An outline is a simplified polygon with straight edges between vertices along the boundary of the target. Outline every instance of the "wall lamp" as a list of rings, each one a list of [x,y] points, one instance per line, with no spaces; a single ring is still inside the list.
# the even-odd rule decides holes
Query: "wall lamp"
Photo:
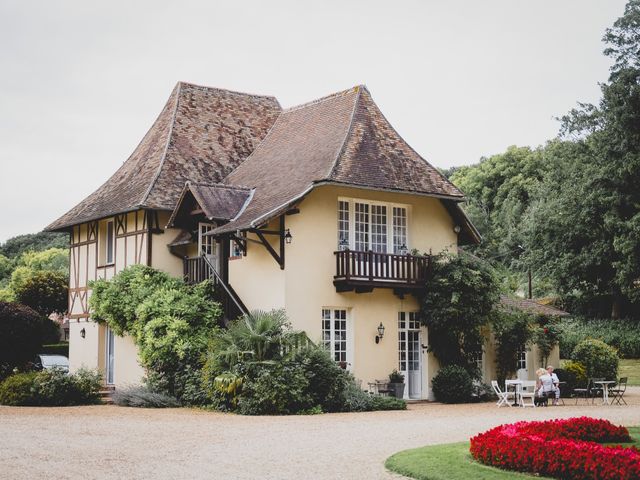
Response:
[[[381,321],[379,325],[377,328],[378,335],[375,336],[375,343],[378,344],[383,337],[384,336],[385,328]]]
[[[287,229],[285,230],[284,239],[286,244],[291,244],[292,240],[292,236],[289,229]]]
[[[85,338],[86,336],[86,331],[84,327],[80,330],[80,334],[81,338]]]
[[[455,225],[453,229],[453,231],[457,234],[459,234],[461,231],[461,227],[459,225]]]

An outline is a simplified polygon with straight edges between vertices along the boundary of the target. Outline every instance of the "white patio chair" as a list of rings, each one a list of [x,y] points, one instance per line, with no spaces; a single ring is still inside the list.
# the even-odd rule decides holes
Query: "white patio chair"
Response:
[[[510,407],[512,406],[511,401],[515,399],[515,392],[503,392],[500,388],[498,383],[496,380],[492,380],[491,385],[498,398],[497,406],[500,407],[503,405]]]
[[[536,381],[523,381],[520,388],[518,402],[521,407],[536,407],[535,403],[535,399],[536,391],[535,393]],[[529,403],[526,401],[529,400]]]

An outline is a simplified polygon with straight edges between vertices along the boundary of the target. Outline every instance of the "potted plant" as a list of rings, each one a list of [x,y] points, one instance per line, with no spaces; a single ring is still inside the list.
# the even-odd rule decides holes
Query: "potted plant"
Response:
[[[395,398],[402,399],[404,395],[405,384],[404,381],[404,375],[395,369],[394,369],[389,376],[390,390],[394,391]]]

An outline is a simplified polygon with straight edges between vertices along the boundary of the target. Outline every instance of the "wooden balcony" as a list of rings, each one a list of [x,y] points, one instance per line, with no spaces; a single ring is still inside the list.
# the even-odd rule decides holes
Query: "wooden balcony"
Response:
[[[420,256],[378,253],[370,251],[360,251],[346,250],[334,252],[336,259],[336,274],[333,279],[337,292],[354,291],[358,293],[369,292],[376,288],[393,288],[397,294],[420,291],[426,287],[427,273],[430,261],[430,256]]]

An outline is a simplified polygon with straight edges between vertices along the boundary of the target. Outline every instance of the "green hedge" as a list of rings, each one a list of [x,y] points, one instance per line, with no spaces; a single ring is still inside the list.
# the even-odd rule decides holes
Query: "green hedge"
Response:
[[[68,357],[69,355],[69,342],[65,342],[61,343],[44,345],[39,353],[57,355],[62,355]]]
[[[561,358],[570,358],[573,351],[580,342],[587,339],[595,339],[600,340],[616,348],[621,358],[640,358],[640,323],[629,319],[597,319],[575,318],[561,321],[560,354]]]

